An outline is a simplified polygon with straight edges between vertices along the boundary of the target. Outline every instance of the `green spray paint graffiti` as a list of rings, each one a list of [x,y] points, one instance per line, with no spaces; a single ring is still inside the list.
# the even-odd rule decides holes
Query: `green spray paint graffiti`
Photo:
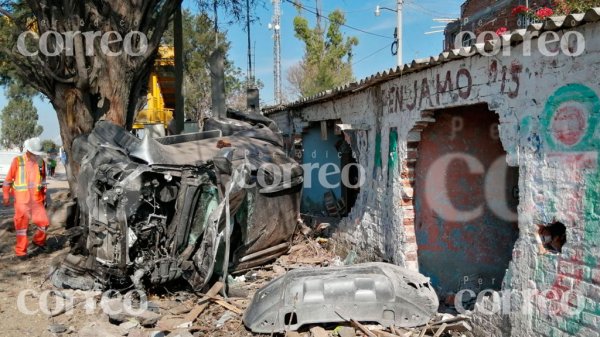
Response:
[[[377,169],[382,167],[381,146],[382,137],[380,132],[377,132],[375,140],[375,155],[374,159],[375,163],[373,173],[373,178],[375,178],[377,174]]]
[[[393,172],[397,166],[398,158],[398,151],[397,153],[398,145],[398,136],[397,127],[396,129],[395,127],[390,129],[389,140],[389,151],[388,170],[388,174],[393,177]]]
[[[597,206],[600,199],[600,177],[598,153],[600,149],[600,100],[594,90],[581,84],[570,84],[560,88],[548,99],[542,119],[542,131],[545,142],[548,159],[565,167],[565,174],[578,173],[585,169],[588,173],[585,177],[585,190],[582,194],[582,205],[572,205],[570,211],[580,215],[574,226],[573,231],[583,233],[583,239],[578,241],[572,240],[571,247],[575,252],[575,256],[568,257],[552,255],[541,256],[534,278],[540,284],[551,284],[551,291],[560,298],[567,292],[573,290],[583,294],[583,283],[592,281],[588,269],[599,267],[597,257],[592,253],[597,250],[589,248],[599,244],[600,211]],[[575,336],[582,328],[580,315],[561,309],[557,314],[564,316],[559,325],[560,329]],[[548,275],[545,265],[561,265],[561,262],[576,267],[569,275],[564,275],[561,269],[554,280],[545,279]],[[567,277],[575,279],[572,287],[566,287],[562,280]],[[600,308],[586,308],[594,314],[600,314]]]
[[[387,179],[388,186],[392,183],[395,175],[398,162],[398,135],[397,128],[393,127],[394,128],[390,128],[389,139],[388,163],[387,174]]]

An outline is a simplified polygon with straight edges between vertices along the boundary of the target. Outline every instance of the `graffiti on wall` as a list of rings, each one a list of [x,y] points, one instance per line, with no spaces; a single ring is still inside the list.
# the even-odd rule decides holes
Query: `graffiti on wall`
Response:
[[[388,162],[388,183],[391,183],[393,181],[394,173],[396,170],[398,163],[398,132],[396,127],[392,127],[394,128],[390,128],[389,139],[389,148],[388,155],[389,155]]]
[[[498,60],[494,60],[490,63],[488,77],[489,75],[489,80],[488,84],[496,83],[500,82],[500,93],[504,94],[513,99],[518,97],[521,83],[520,78],[523,68],[521,64],[516,60],[513,61],[510,66],[504,65],[499,65]]]
[[[473,85],[473,80],[470,71],[465,68],[459,68],[456,72],[448,71],[444,75],[436,74],[435,78],[424,77],[406,85],[402,84],[397,86],[393,86],[382,92],[384,110],[388,113],[398,113],[403,110],[407,110],[412,111],[416,109],[426,109],[434,106],[434,98],[436,106],[440,104],[441,96],[448,94],[453,93],[452,98],[455,102],[458,98],[467,99],[471,96]]]
[[[403,81],[398,85],[392,86],[382,91],[384,110],[388,113],[398,113],[404,110],[412,111],[432,108],[441,104],[446,96],[450,97],[450,101],[455,102],[472,98],[474,80],[468,68],[459,68],[455,71],[450,70],[435,73],[430,76],[417,79],[407,84]],[[488,69],[488,79],[487,84],[497,86],[500,93],[512,99],[517,98],[520,94],[523,66],[516,59],[508,65],[502,65],[496,60],[492,60]]]
[[[568,241],[574,256],[552,255],[545,255],[540,258],[559,266],[557,275],[550,283],[551,288],[538,294],[537,304],[544,303],[545,308],[564,318],[559,324],[562,330],[574,335],[581,331],[580,315],[568,306],[557,304],[567,297],[585,293],[584,284],[594,282],[589,269],[600,267],[597,257],[590,248],[599,244],[600,216],[596,204],[600,197],[600,176],[598,154],[600,147],[600,99],[593,89],[580,84],[569,84],[558,89],[547,101],[542,118],[542,127],[543,137],[546,144],[548,160],[564,170],[565,174],[572,177],[573,181],[577,181],[577,176],[584,172],[584,184],[574,192],[575,196],[572,200],[578,200],[578,204],[569,204],[569,212],[577,215],[572,224],[571,232],[580,237],[573,237]],[[542,284],[547,271],[543,268],[541,263],[535,273],[536,281]],[[600,309],[595,308],[593,314],[600,315]]]

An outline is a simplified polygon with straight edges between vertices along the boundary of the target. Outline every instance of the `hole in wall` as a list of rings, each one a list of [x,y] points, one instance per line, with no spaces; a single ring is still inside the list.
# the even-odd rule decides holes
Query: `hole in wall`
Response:
[[[332,120],[316,123],[311,123],[309,127],[303,130],[302,141],[303,148],[302,163],[309,172],[305,172],[305,183],[302,198],[301,209],[302,213],[316,216],[335,217],[340,218],[346,216],[355,204],[360,191],[359,187],[360,172],[350,144],[346,140],[343,133],[336,128],[336,122]]]
[[[513,248],[518,236],[517,214],[518,194],[514,193],[518,185],[519,169],[507,166],[505,152],[498,134],[499,117],[484,104],[472,106],[446,109],[435,112],[429,125],[421,131],[420,141],[416,145],[417,157],[415,165],[414,197],[415,227],[419,268],[421,273],[431,277],[433,287],[446,305],[453,307],[455,295],[461,290],[471,289],[476,293],[488,289],[499,290],[507,268],[512,257]]]
[[[546,225],[539,225],[537,235],[538,242],[540,245],[540,250],[545,253],[552,253],[557,254],[562,253],[562,247],[567,243],[566,226],[562,222],[556,221]]]

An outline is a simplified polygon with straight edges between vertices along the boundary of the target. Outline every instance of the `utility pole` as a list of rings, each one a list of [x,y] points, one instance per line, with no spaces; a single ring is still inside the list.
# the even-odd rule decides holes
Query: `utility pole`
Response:
[[[254,85],[254,81],[252,61],[252,55],[251,36],[250,15],[249,4],[249,0],[246,0],[246,18],[247,40],[247,52],[248,62],[247,67],[248,65],[247,76],[247,85],[253,87]]]
[[[281,51],[280,47],[281,39],[280,33],[281,23],[281,0],[273,0],[273,9],[274,7],[273,21],[270,26],[274,31],[274,96],[277,105],[282,104],[282,90],[281,67]]]
[[[397,51],[396,55],[397,59],[397,66],[400,67],[403,65],[403,0],[397,0],[397,10],[396,8],[397,16]]]
[[[316,0],[316,24],[319,30],[320,32],[321,30],[321,19],[322,13],[321,0]]]
[[[389,8],[377,5],[375,9],[375,16],[380,16],[382,10],[386,10],[396,12],[396,20],[397,18],[396,27],[394,33],[395,42],[392,45],[392,54],[394,54],[394,45],[396,45],[396,51],[395,53],[397,61],[397,66],[399,67],[403,65],[403,4],[404,0],[396,0],[396,9]]]
[[[247,112],[258,113],[260,108],[259,104],[260,102],[260,94],[258,89],[256,85],[255,76],[253,68],[252,48],[251,31],[251,26],[250,9],[249,0],[246,0],[246,18],[247,40],[247,50],[248,65],[246,85],[246,103]]]
[[[215,42],[215,47],[216,49],[219,45],[218,30],[218,4],[217,0],[214,0],[213,3],[214,18],[214,22]]]

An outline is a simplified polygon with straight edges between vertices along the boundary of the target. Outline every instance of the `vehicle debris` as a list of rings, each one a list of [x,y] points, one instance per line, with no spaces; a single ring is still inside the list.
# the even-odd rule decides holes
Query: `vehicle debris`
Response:
[[[92,132],[75,140],[73,147],[73,160],[81,164],[77,194],[80,221],[72,230],[73,235],[71,252],[51,277],[56,287],[84,289],[123,288],[132,285],[139,289],[183,278],[197,291],[202,289],[214,274],[250,268],[269,262],[286,252],[298,222],[303,171],[301,166],[285,155],[277,128],[270,120],[258,115],[243,115],[244,121],[208,119],[205,124],[210,131],[153,139],[147,136],[140,140],[124,129],[108,122],[98,122]]]
[[[150,291],[145,299],[135,295],[141,292],[134,290],[121,296],[117,293],[96,291],[84,292],[74,290],[50,291],[55,296],[65,298],[66,302],[80,303],[81,299],[86,299],[86,305],[75,305],[67,313],[50,318],[53,323],[64,325],[79,335],[90,336],[114,336],[125,335],[134,337],[190,335],[199,336],[228,336],[247,337],[253,334],[243,324],[243,312],[252,310],[252,300],[256,293],[278,277],[295,270],[300,273],[308,264],[297,262],[299,256],[322,259],[318,265],[334,265],[335,255],[332,251],[335,245],[322,246],[313,238],[305,238],[298,229],[291,249],[271,264],[261,266],[245,273],[235,273],[229,277],[242,295],[231,295],[232,284],[228,284],[228,298],[219,295],[226,285],[222,282],[215,282],[210,289],[202,293],[194,293],[183,290],[163,293]],[[472,337],[472,327],[468,317],[445,314],[437,314],[425,323],[415,327],[386,326],[378,322],[367,321],[368,317],[346,314],[347,301],[333,309],[339,312],[339,322],[306,324],[298,331],[286,331],[284,336],[310,337],[316,333],[325,336],[355,337],[373,335],[379,337],[431,337],[439,332],[439,337]],[[93,312],[99,319],[90,326],[74,324],[73,317],[89,316]],[[373,278],[385,275],[378,272],[369,274],[360,271],[350,272],[346,280],[352,282],[366,275]],[[357,313],[362,313],[363,304],[361,301],[356,310],[352,307]],[[376,288],[385,288],[385,282],[376,282]],[[315,271],[326,271],[334,268],[315,269]],[[361,297],[369,297],[363,290]],[[356,300],[355,294],[348,297]],[[420,282],[420,278],[412,281]],[[154,321],[158,314],[159,320]]]
[[[256,333],[281,333],[285,331],[295,331],[305,325],[350,322],[376,322],[384,326],[413,327],[424,325],[434,317],[439,305],[437,296],[428,278],[416,272],[405,269],[398,266],[384,263],[368,263],[357,265],[316,269],[299,269],[290,271],[285,275],[274,280],[258,291],[255,295],[252,302],[244,314],[243,321],[247,328]]]

